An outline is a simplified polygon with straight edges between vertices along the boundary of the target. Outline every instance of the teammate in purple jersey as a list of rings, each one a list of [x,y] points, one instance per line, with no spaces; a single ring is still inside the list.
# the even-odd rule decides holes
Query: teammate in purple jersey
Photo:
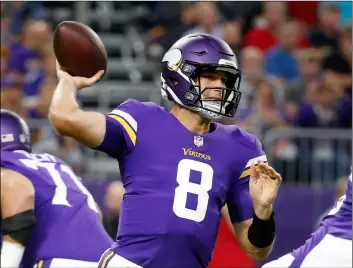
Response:
[[[322,221],[319,227],[305,243],[305,244],[292,252],[282,257],[263,266],[264,268],[285,267],[295,268],[304,267],[352,267],[352,173],[351,173],[346,187],[345,194],[335,204],[327,215]]]
[[[105,231],[100,219],[99,211],[91,195],[68,165],[61,160],[49,154],[31,154],[31,141],[28,127],[24,120],[14,113],[7,110],[1,110],[1,220],[3,239],[1,254],[1,267],[19,267],[23,268],[42,267],[97,267],[101,255],[113,242]]]
[[[275,235],[275,224],[273,214],[273,205],[282,177],[266,163],[266,157],[257,138],[235,126],[226,126],[211,122],[224,116],[234,116],[240,100],[239,84],[241,75],[233,52],[225,42],[209,35],[193,34],[180,39],[165,55],[162,61],[162,95],[175,103],[171,112],[152,103],[142,103],[135,100],[128,100],[108,114],[83,111],[76,102],[76,94],[78,89],[92,85],[101,77],[102,71],[91,78],[73,77],[61,70],[59,65],[57,70],[59,82],[53,97],[49,116],[53,125],[60,134],[72,137],[85,146],[104,152],[118,160],[125,192],[121,210],[117,239],[113,246],[103,254],[99,267],[136,267],[155,268],[206,267],[211,259],[217,235],[222,206],[227,205],[238,238],[245,251],[255,259],[264,259],[270,254]]]

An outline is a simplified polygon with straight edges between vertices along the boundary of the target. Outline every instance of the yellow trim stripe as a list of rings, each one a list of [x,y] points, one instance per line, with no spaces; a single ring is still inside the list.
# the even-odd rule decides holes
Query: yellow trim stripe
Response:
[[[135,133],[129,124],[122,118],[116,115],[109,114],[108,116],[114,119],[120,123],[123,127],[127,133],[133,144],[134,146],[136,143],[136,135]]]
[[[114,253],[115,255],[114,251],[111,251],[104,259],[101,267],[99,268],[106,268],[107,264],[111,257],[113,257]]]
[[[251,173],[250,167],[249,169],[247,169],[244,171],[242,173],[240,177],[240,179],[244,178],[250,175]],[[258,167],[256,167],[257,172],[258,171]]]
[[[251,172],[250,169],[246,169],[248,170],[243,171],[240,177],[240,179],[244,178],[250,175]]]
[[[37,268],[42,268],[43,264],[43,260],[40,260],[38,263]]]

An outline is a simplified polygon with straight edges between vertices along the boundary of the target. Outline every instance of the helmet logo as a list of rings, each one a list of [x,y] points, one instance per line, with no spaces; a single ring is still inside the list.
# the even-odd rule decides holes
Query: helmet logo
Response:
[[[194,99],[194,95],[192,93],[188,92],[185,93],[185,98],[191,101],[195,100]]]
[[[194,144],[198,147],[204,146],[203,145],[203,137],[202,137],[198,135],[199,136],[194,136]]]
[[[182,67],[183,71],[187,74],[190,74],[192,71],[192,69],[190,65],[185,64],[184,63]]]
[[[14,137],[13,134],[5,134],[1,135],[1,142],[3,143],[12,142],[14,141]]]
[[[168,68],[173,71],[177,71],[182,61],[182,54],[180,50],[178,49],[172,49],[168,51],[167,51],[164,56],[162,60],[162,62],[167,62]]]

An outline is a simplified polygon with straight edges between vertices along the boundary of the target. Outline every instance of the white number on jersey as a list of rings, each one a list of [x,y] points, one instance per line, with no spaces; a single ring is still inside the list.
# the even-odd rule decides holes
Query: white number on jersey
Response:
[[[213,177],[214,172],[211,166],[205,163],[200,162],[189,159],[184,159],[179,162],[177,172],[177,181],[179,185],[175,190],[175,194],[174,198],[173,209],[174,212],[178,217],[183,218],[197,222],[203,221],[206,215],[208,205],[209,197],[208,191],[211,190]],[[186,207],[188,193],[191,193],[197,195],[197,205],[196,210],[190,209]],[[190,182],[190,174],[192,170],[197,171],[201,173],[201,180],[200,184]]]
[[[42,162],[32,159],[20,159],[21,162],[26,166],[35,170],[37,170],[40,168],[44,168],[49,174],[56,186],[55,192],[52,201],[52,205],[62,205],[71,207],[72,205],[68,202],[67,197],[67,187],[63,179],[58,171],[55,167],[55,163]],[[61,171],[67,174],[70,178],[75,184],[81,192],[87,196],[87,201],[88,205],[94,212],[99,213],[94,200],[92,196],[84,186],[79,179],[70,168],[62,164],[59,165]]]

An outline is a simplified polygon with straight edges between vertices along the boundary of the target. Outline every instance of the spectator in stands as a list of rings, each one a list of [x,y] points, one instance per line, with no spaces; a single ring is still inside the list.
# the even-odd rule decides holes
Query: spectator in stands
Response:
[[[24,26],[28,20],[39,20],[43,19],[44,15],[44,11],[43,8],[42,3],[38,2],[13,1],[8,3],[10,3],[11,12],[12,14],[11,18],[12,17],[10,28],[11,34],[18,38],[21,34]]]
[[[2,1],[1,4],[1,53],[9,52],[8,51],[12,41],[11,33],[10,33],[11,13],[8,7],[8,3]]]
[[[110,236],[114,239],[116,238],[118,228],[119,220],[119,216],[121,204],[122,203],[125,190],[124,191],[123,184],[119,181],[114,181],[108,185],[104,199],[104,202],[107,209],[107,212],[103,214],[103,224],[106,230]]]
[[[242,40],[242,34],[241,25],[239,22],[235,21],[231,21],[224,24],[223,34],[223,38],[222,38],[232,49],[238,58],[240,52]]]
[[[338,24],[340,13],[339,7],[335,3],[331,2],[322,2],[319,7],[318,20],[318,27],[312,30],[309,34],[309,41],[310,45],[318,48],[322,48],[328,50],[329,52],[333,52],[337,50],[339,45],[338,42]]]
[[[219,23],[219,12],[217,6],[215,2],[197,2],[195,5],[197,17],[197,26],[187,31],[183,34],[183,36],[194,33],[204,33],[213,35],[219,38],[223,38],[224,34],[224,32],[223,25]]]
[[[326,83],[322,83],[315,89],[315,98],[313,103],[302,103],[299,108],[296,118],[295,123],[297,126],[304,127],[310,127],[312,128],[317,127],[317,128],[321,127],[328,128],[333,127],[337,127],[337,117],[338,119],[337,111],[335,105],[335,101],[337,100],[337,96],[334,91]]]
[[[336,65],[332,58],[327,60],[324,64],[323,69],[323,80],[329,89],[333,91],[334,97],[335,102],[334,102],[338,120],[337,126],[344,128],[351,128],[352,124],[352,87],[349,83],[352,78],[345,70],[344,63],[341,62],[341,66]]]
[[[352,23],[352,2],[350,1],[330,1],[332,2],[336,5],[337,5],[340,11],[340,15],[339,22],[340,25],[351,25]],[[320,3],[320,5],[324,5],[329,3],[323,1],[318,3]]]
[[[221,13],[224,17],[226,21],[236,21],[242,24],[243,33],[249,32],[248,31],[252,25],[253,19],[256,16],[261,13],[262,5],[260,1],[218,1],[217,4]]]
[[[258,109],[259,114],[264,124],[264,128],[273,127],[286,127],[287,125],[286,118],[286,114],[284,110],[282,110],[281,103],[275,93],[275,86],[272,81],[267,79],[263,79],[260,83],[258,87],[257,101]]]
[[[346,26],[341,29],[339,36],[339,49],[329,56],[323,63],[323,67],[326,71],[330,71],[334,75],[338,77],[337,79],[341,81],[341,87],[347,89],[347,92],[351,92],[352,80],[352,26]]]
[[[317,12],[318,6],[320,2],[316,1],[304,1],[306,2],[298,1],[288,1],[288,8],[289,14],[295,18],[301,23],[302,23],[305,29],[312,26],[316,24],[317,18]]]
[[[255,97],[257,87],[259,83],[264,76],[264,72],[263,53],[259,48],[255,47],[246,47],[241,51],[240,64],[242,72],[242,80],[240,86],[240,90],[242,94],[240,105],[240,109],[254,105],[253,101]]]
[[[46,22],[42,21],[30,21],[25,22],[22,35],[21,40],[13,45],[11,47],[7,61],[7,68],[4,75],[4,79],[6,82],[2,87],[2,95],[5,99],[4,102],[7,108],[17,111],[24,115],[32,109],[35,102],[34,99],[37,94],[44,77],[42,70],[42,55],[43,47],[48,43],[49,39],[50,28]],[[24,107],[27,111],[23,111]]]
[[[294,82],[298,80],[300,76],[299,63],[295,55],[297,51],[299,39],[300,30],[300,26],[298,22],[294,20],[289,20],[282,23],[278,28],[277,37],[278,35],[278,45],[270,50],[268,52],[265,59],[265,69],[266,73],[273,75],[283,80],[286,84]]]
[[[312,89],[315,84],[319,80],[321,72],[321,64],[323,57],[321,51],[313,48],[309,48],[301,51],[298,56],[299,60],[300,78],[296,81],[288,86],[285,91],[285,98],[288,102],[296,105],[305,102],[312,103]]]
[[[272,127],[287,127],[287,115],[285,111],[282,107],[275,93],[275,86],[273,82],[269,79],[261,79],[258,83],[256,88],[255,97],[255,104],[242,109],[240,109],[236,115],[236,120],[238,125],[247,130],[251,132],[256,130],[254,128],[259,128],[263,131],[268,129]]]
[[[274,47],[278,42],[278,27],[288,19],[287,12],[287,2],[278,2],[267,1],[263,2],[263,9],[262,16],[255,20],[255,24],[253,28],[246,34],[244,42],[244,46],[255,46],[259,48],[266,53],[270,49]],[[305,37],[301,35],[303,31],[300,31],[299,41],[299,47],[304,48],[308,46],[308,43]]]
[[[244,42],[245,46],[254,46],[260,48],[264,53],[271,48],[276,45],[277,41],[276,35],[277,27],[285,21],[287,17],[287,2],[273,2],[267,1],[262,3],[263,5],[263,11],[261,19],[257,20],[253,28],[246,34]]]
[[[184,33],[195,25],[197,24],[198,16],[195,3],[192,5],[188,5],[182,8],[180,15],[180,21],[179,25],[174,27],[170,28],[163,24],[163,22],[152,28],[150,34],[148,52],[150,57],[159,61],[166,50],[168,50]],[[157,6],[163,6],[158,9],[164,10],[169,8],[171,2],[159,2]],[[173,2],[173,4],[177,6],[181,6],[181,2]]]

